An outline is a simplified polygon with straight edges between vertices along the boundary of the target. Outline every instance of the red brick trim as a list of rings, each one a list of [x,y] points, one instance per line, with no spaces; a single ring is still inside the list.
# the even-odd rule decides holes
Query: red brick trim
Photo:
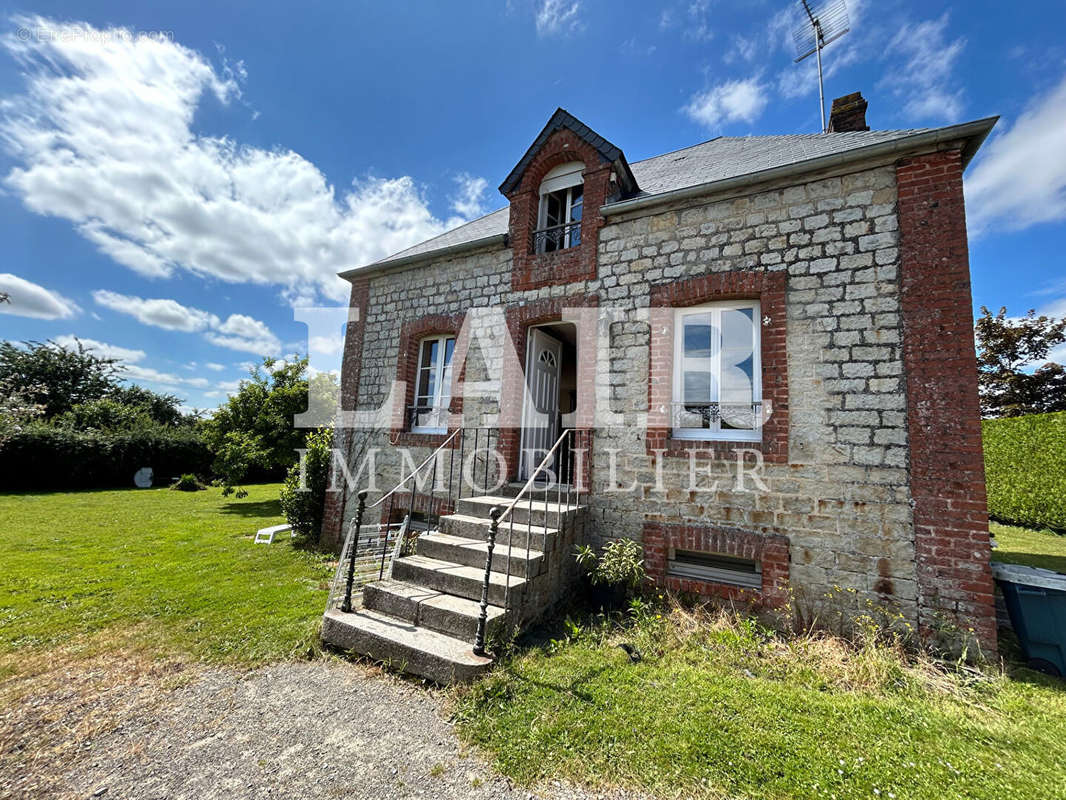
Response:
[[[747,602],[755,600],[771,605],[781,605],[787,601],[790,569],[789,539],[780,534],[760,534],[733,529],[685,524],[665,524],[660,522],[646,521],[643,527],[644,566],[649,577],[654,583],[673,591],[685,592],[708,597],[718,597]],[[676,549],[724,554],[757,561],[761,564],[762,588],[757,590],[728,584],[674,576],[667,573],[670,551]]]
[[[901,160],[897,167],[903,325],[903,357],[907,391],[911,493],[914,505],[915,544],[920,628],[930,637],[947,621],[973,633],[987,655],[996,651],[996,629],[976,367],[967,238],[963,193],[961,152],[954,150]]]
[[[561,285],[595,279],[597,275],[598,232],[605,222],[598,209],[606,202],[609,191],[612,168],[596,150],[570,130],[561,129],[551,135],[526,169],[518,186],[508,197],[510,204],[510,238],[513,254],[511,289],[515,292],[550,285]],[[570,161],[582,161],[585,165],[583,195],[583,215],[581,227],[581,245],[551,253],[535,254],[532,247],[532,234],[536,228],[539,209],[539,188],[545,174],[554,167]]]
[[[596,309],[599,305],[598,294],[546,298],[525,304],[510,305],[505,310],[505,319],[514,354],[505,354],[501,382],[500,427],[497,448],[504,458],[508,478],[515,478],[519,465],[519,456],[525,361],[529,327],[564,320],[564,310],[573,309],[578,329],[577,359],[577,388],[578,404],[576,416],[579,436],[575,439],[577,448],[588,447],[583,463],[583,486],[589,487],[592,430],[595,406],[595,344],[596,326],[595,311],[581,311],[581,309]]]
[[[349,307],[356,311],[356,320],[346,326],[340,386],[340,405],[342,410],[349,411],[354,410],[357,404],[362,362],[363,339],[369,298],[369,279],[363,278],[352,282]],[[321,540],[325,546],[339,546],[347,498],[347,490],[326,493]],[[338,427],[334,432],[333,447],[342,449],[347,458],[347,447],[350,441],[350,432]],[[332,474],[334,468],[331,462],[330,485],[343,485],[338,476]]]
[[[689,451],[698,450],[713,458],[731,456],[741,449],[761,452],[765,461],[771,463],[788,463],[788,425],[789,415],[785,293],[787,275],[783,272],[732,271],[701,276],[652,287],[650,300],[652,330],[649,369],[649,407],[646,452],[665,451],[666,456],[688,456]],[[674,309],[720,300],[752,299],[760,301],[762,388],[763,401],[771,414],[762,427],[762,441],[722,442],[676,439],[671,436],[669,409],[673,399],[674,341]]]
[[[461,409],[461,398],[457,397],[457,389],[462,380],[461,370],[455,370],[455,364],[462,364],[459,337],[463,327],[464,314],[449,315],[432,315],[405,322],[401,327],[397,364],[396,380],[404,385],[404,401],[402,407],[393,409],[390,437],[390,444],[413,447],[439,447],[455,429],[449,421],[448,433],[442,434],[413,433],[407,429],[407,409],[413,404],[416,388],[418,354],[420,342],[428,336],[448,334],[457,336],[456,347],[453,353],[452,398],[451,412],[458,413]]]

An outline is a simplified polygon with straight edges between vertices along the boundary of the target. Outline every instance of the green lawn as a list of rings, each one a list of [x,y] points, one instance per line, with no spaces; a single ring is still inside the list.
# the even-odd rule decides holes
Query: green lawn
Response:
[[[281,522],[277,484],[250,486],[247,499],[222,498],[219,488],[190,493],[160,489],[0,495],[0,563],[4,572],[0,587],[0,654],[29,653],[82,641],[98,646],[112,638],[124,647],[145,647],[161,652],[179,653],[208,661],[250,665],[305,654],[317,646],[317,624],[323,609],[332,567],[324,556],[295,549],[286,534],[270,545],[253,545],[255,529]]]
[[[675,611],[658,621],[607,630],[595,625],[557,635],[559,641],[522,652],[479,684],[458,694],[456,712],[464,738],[485,749],[498,768],[521,783],[564,777],[599,788],[619,786],[682,797],[779,798],[979,798],[1066,798],[1066,684],[1021,669],[1012,679],[992,671],[986,678],[909,663],[888,649],[850,650],[837,640],[803,638],[777,639],[745,622],[693,624],[689,615]],[[636,643],[645,658],[632,664],[617,643]]]
[[[1039,531],[1020,527],[991,523],[991,531],[999,546],[993,552],[993,560],[1009,563],[1040,567],[1066,573],[1066,534],[1061,534],[1048,530]]]

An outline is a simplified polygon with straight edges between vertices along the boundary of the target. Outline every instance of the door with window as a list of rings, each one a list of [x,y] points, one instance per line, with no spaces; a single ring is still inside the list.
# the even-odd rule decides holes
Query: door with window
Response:
[[[560,341],[539,328],[530,328],[528,337],[525,380],[526,390],[523,405],[519,479],[528,479],[555,442],[559,433],[559,399],[562,353],[563,347]]]
[[[456,338],[450,335],[441,335],[423,339],[420,344],[416,382],[415,403],[410,410],[411,432],[440,434],[447,433],[448,413],[451,397],[451,364]]]
[[[759,306],[758,301],[731,301],[677,310],[675,319],[674,378],[672,413],[673,436],[677,438],[719,440],[759,440],[761,436],[761,384]]]

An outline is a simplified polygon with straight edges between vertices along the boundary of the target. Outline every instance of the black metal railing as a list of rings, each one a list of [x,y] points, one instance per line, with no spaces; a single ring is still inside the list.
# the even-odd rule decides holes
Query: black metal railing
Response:
[[[541,254],[578,246],[581,241],[581,220],[563,224],[551,226],[536,230],[532,234],[532,249],[534,253]]]
[[[455,430],[421,463],[372,504],[366,505],[367,490],[358,491],[358,505],[342,547],[338,575],[342,566],[346,567],[342,611],[351,611],[353,590],[363,583],[384,577],[390,556],[402,554],[408,539],[420,531],[436,529],[442,513],[450,513],[465,493],[487,492],[498,487],[503,481],[495,455],[500,435],[498,429],[468,427]],[[368,541],[363,541],[365,513],[383,506],[387,501],[383,523],[373,526],[375,533]],[[368,557],[371,553],[378,558],[377,570],[368,569]],[[404,522],[397,523],[396,515],[406,511]]]
[[[515,612],[516,618],[521,612],[522,608],[514,608],[510,602],[511,563],[515,542],[515,526],[513,511],[524,503],[526,508],[524,579],[528,583],[531,579],[529,567],[533,526],[534,497],[539,494],[542,499],[541,529],[543,542],[548,543],[547,529],[550,518],[550,499],[553,492],[555,496],[556,531],[561,535],[568,517],[572,525],[577,525],[577,516],[568,516],[568,512],[579,507],[581,495],[589,490],[584,484],[586,468],[584,458],[588,454],[587,450],[574,446],[578,431],[566,428],[546,453],[513,500],[504,507],[494,506],[490,511],[490,525],[487,547],[486,564],[473,652],[478,655],[485,655],[485,642],[489,593],[494,550],[500,524],[508,523],[508,536],[503,605],[506,610]],[[541,571],[547,568],[548,553],[543,552],[539,562]],[[560,476],[564,474],[568,476],[565,484]],[[511,621],[517,626],[519,619]]]

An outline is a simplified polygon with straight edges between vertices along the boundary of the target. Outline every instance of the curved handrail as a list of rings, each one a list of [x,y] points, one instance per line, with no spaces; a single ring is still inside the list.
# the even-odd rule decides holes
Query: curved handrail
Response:
[[[367,508],[375,508],[387,499],[411,479],[417,475],[422,469],[426,465],[436,458],[437,454],[442,450],[458,435],[463,431],[463,428],[458,428],[440,445],[417,467],[405,478],[398,483],[388,492]]]

